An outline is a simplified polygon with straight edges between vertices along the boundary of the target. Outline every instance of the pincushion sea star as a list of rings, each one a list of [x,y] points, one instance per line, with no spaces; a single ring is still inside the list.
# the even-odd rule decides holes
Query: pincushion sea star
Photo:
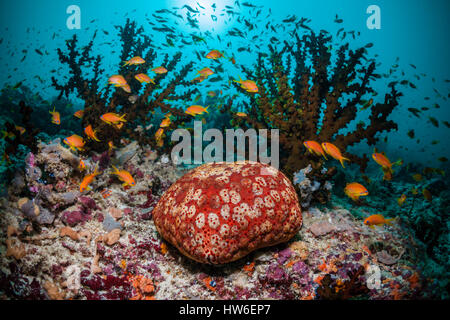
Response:
[[[221,264],[236,260],[259,248],[270,246],[287,241],[298,232],[302,223],[302,216],[297,195],[291,183],[283,173],[268,165],[247,161],[229,163],[212,163],[203,165],[190,171],[171,186],[161,198],[153,212],[154,221],[159,233],[188,257],[199,262],[211,264]]]

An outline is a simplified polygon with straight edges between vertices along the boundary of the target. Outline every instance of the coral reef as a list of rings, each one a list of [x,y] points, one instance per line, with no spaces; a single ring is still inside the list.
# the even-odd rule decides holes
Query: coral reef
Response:
[[[418,265],[424,277],[428,279],[424,284],[428,290],[433,291],[436,297],[444,298],[449,296],[448,285],[449,272],[450,268],[448,255],[450,244],[448,237],[450,230],[447,222],[450,205],[450,186],[446,177],[428,167],[423,167],[416,165],[402,167],[396,174],[395,180],[383,181],[382,177],[383,173],[378,169],[377,173],[367,172],[375,178],[366,183],[369,192],[370,202],[362,208],[356,204],[352,205],[348,203],[348,198],[342,193],[343,183],[343,177],[339,174],[336,179],[332,201],[340,204],[351,210],[356,217],[362,217],[383,212],[388,217],[398,217],[408,238],[414,243],[416,254],[420,257]],[[387,264],[397,260],[403,251],[379,246],[379,259]],[[352,180],[361,174],[355,170],[346,170],[346,179]],[[417,172],[423,172],[425,178],[419,182],[415,181],[412,176]],[[430,200],[426,199],[423,194],[424,189],[429,190],[432,195]],[[398,199],[405,193],[405,201],[399,206]],[[385,197],[387,193],[391,197]]]
[[[335,166],[329,169],[322,167],[320,171],[313,168],[314,163],[294,173],[293,181],[294,185],[298,187],[301,207],[306,208],[310,206],[311,202],[315,201],[324,204],[330,199],[331,191],[333,187],[331,180],[336,171]]]
[[[290,181],[280,172],[272,167],[256,162],[244,161],[229,163],[209,163],[196,168],[189,172],[174,184],[170,188],[161,198],[153,212],[154,222],[160,234],[187,256],[199,262],[213,264],[224,264],[238,259],[259,248],[274,245],[288,240],[297,233],[302,221],[297,195]]]
[[[366,48],[352,50],[348,43],[332,50],[332,37],[323,30],[318,34],[310,29],[300,38],[298,31],[292,33],[293,43],[283,42],[277,47],[269,46],[270,55],[259,54],[253,69],[239,65],[247,79],[254,79],[259,91],[246,90],[242,80],[233,84],[245,96],[240,115],[233,111],[239,100],[217,89],[193,100],[204,105],[219,105],[202,119],[205,125],[225,130],[230,120],[233,127],[280,130],[281,172],[258,163],[208,164],[188,172],[171,162],[167,154],[171,146],[168,135],[174,128],[182,128],[194,118],[184,112],[185,103],[197,92],[196,82],[185,80],[195,63],[185,60],[182,53],[160,55],[153,43],[153,38],[134,22],[127,20],[124,26],[117,26],[121,62],[141,56],[145,63],[119,65],[111,74],[103,69],[101,56],[93,54],[95,35],[86,46],[80,46],[76,34],[66,42],[66,48],[57,50],[59,62],[70,69],[68,78],[50,79],[59,94],[58,99],[49,103],[24,86],[2,91],[0,113],[5,135],[0,144],[6,166],[0,165],[0,175],[8,170],[7,191],[0,199],[0,299],[375,299],[448,298],[449,260],[449,183],[444,178],[429,174],[423,183],[413,182],[403,167],[392,181],[366,181],[371,203],[351,203],[342,192],[344,183],[361,177],[354,166],[343,172],[334,167],[325,167],[325,160],[303,149],[304,140],[331,141],[363,171],[367,169],[368,157],[349,153],[348,149],[366,139],[370,146],[376,145],[380,133],[397,129],[397,124],[388,119],[402,94],[396,90],[397,81],[389,83],[390,90],[381,101],[373,103],[377,93],[370,87],[372,80],[380,77],[375,71],[375,61],[369,58]],[[91,125],[100,141],[88,139],[85,150],[73,153],[61,145],[62,139]],[[399,216],[394,224],[370,229],[360,219],[380,211],[387,216]],[[61,125],[49,125],[49,118],[32,117],[55,106],[61,113]],[[137,80],[136,75],[149,72],[159,60],[168,72],[157,73],[148,83]],[[112,73],[121,74],[130,88],[101,86]],[[100,117],[107,112],[123,114],[126,121],[117,126],[104,122]],[[81,121],[74,118],[69,99],[72,94],[83,101]],[[134,179],[132,184],[122,185],[111,166],[119,167]],[[169,123],[162,129],[162,143],[154,136],[162,116]],[[366,124],[359,122],[354,130],[349,129],[365,110],[370,114]],[[386,194],[408,195],[401,206],[396,199],[386,200]],[[90,176],[90,189],[80,189],[80,183]],[[222,62],[214,60],[217,72],[224,71]],[[225,80],[218,75],[212,82]],[[327,203],[327,208],[315,206]],[[267,174],[255,173],[261,169]]]
[[[302,213],[303,226],[289,242],[256,250],[236,261],[213,267],[193,261],[165,242],[157,231],[152,211],[168,187],[185,174],[164,157],[148,147],[115,150],[120,154],[133,154],[124,159],[122,166],[136,178],[136,186],[126,189],[105,170],[94,180],[91,191],[87,191],[62,205],[56,205],[46,191],[52,188],[57,199],[64,199],[63,194],[77,191],[82,176],[72,164],[64,149],[56,143],[40,144],[37,153],[27,158],[27,171],[23,171],[22,184],[9,186],[9,199],[1,198],[0,235],[1,251],[9,253],[0,260],[0,295],[6,299],[313,299],[326,297],[343,299],[352,298],[383,299],[426,297],[433,288],[424,285],[422,272],[418,267],[417,247],[399,224],[370,229],[348,211],[338,206],[322,209],[311,207]],[[33,212],[37,206],[49,210],[54,216],[51,224],[38,224],[19,208],[19,202]],[[361,291],[369,276],[368,272],[353,274],[362,267],[371,266],[380,268],[379,288]],[[95,155],[85,161],[90,170],[102,159],[100,154]],[[58,171],[59,176],[44,183],[37,181]],[[37,167],[41,173],[41,178],[36,179]],[[105,189],[109,191],[105,197],[101,191]],[[395,260],[386,261],[387,255]],[[337,288],[339,295],[332,294]]]
[[[6,116],[0,119],[0,125],[3,127],[2,132],[3,136],[0,142],[0,185],[3,185],[4,181],[11,180],[16,169],[23,167],[23,160],[25,156],[29,151],[36,152],[37,148],[37,139],[36,137],[39,131],[34,125],[31,119],[34,110],[22,100],[16,105],[9,101],[7,104],[1,104],[4,109],[18,110],[16,117],[19,117],[16,120]]]

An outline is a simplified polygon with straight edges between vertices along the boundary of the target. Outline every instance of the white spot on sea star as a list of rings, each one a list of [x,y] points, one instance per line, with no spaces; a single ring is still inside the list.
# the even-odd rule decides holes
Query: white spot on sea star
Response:
[[[226,204],[221,207],[221,213],[222,217],[226,220],[228,220],[230,215],[230,208],[228,204]]]
[[[204,227],[205,223],[205,215],[203,213],[199,213],[196,218],[195,221],[197,228],[202,229]]]
[[[219,217],[214,213],[209,213],[208,218],[208,223],[210,228],[215,229],[219,227],[220,223]]]

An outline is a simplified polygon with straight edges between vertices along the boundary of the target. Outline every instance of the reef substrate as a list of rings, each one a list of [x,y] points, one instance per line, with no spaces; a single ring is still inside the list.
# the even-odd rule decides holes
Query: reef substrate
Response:
[[[1,299],[407,299],[423,297],[422,277],[419,272],[413,243],[398,224],[371,229],[345,209],[331,204],[322,208],[310,207],[302,212],[304,225],[289,242],[255,251],[239,260],[220,266],[205,265],[188,259],[159,236],[152,218],[152,210],[162,195],[186,170],[171,163],[167,155],[159,155],[154,150],[132,143],[110,155],[106,153],[96,154],[85,161],[89,167],[99,166],[104,173],[96,178],[92,185],[93,190],[80,194],[78,186],[84,174],[76,170],[77,158],[61,146],[60,140],[48,144],[40,143],[36,154],[29,154],[25,172],[18,172],[9,187],[8,197],[1,199],[0,234],[0,295]],[[108,174],[112,163],[125,169],[135,177],[136,185],[126,190],[113,175]]]

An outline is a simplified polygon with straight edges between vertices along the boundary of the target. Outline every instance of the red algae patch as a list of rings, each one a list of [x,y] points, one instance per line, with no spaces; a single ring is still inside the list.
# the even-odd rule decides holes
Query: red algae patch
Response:
[[[210,264],[224,264],[238,259],[257,249],[274,245],[291,239],[299,230],[302,224],[302,215],[297,195],[293,186],[285,175],[271,166],[256,162],[243,161],[231,163],[211,163],[200,166],[190,171],[173,184],[161,198],[152,213],[156,227],[162,237],[177,248],[184,255],[198,262]]]

